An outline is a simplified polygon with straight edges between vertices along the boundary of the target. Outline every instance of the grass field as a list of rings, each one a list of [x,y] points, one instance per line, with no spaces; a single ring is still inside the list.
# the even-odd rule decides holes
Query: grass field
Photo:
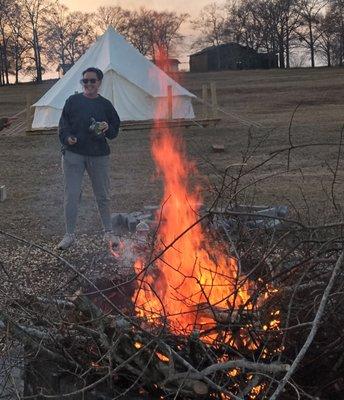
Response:
[[[250,182],[250,188],[243,193],[242,201],[258,204],[291,204],[304,212],[310,210],[318,218],[328,219],[333,214],[328,194],[334,194],[338,209],[344,200],[343,181],[343,160],[338,155],[341,129],[344,122],[344,70],[320,68],[283,71],[232,71],[216,73],[186,74],[181,83],[192,92],[200,96],[202,83],[213,81],[217,83],[219,107],[225,112],[218,112],[222,120],[218,126],[202,129],[196,126],[182,132],[187,144],[187,150],[190,157],[196,160],[201,175],[207,201],[211,201],[210,187],[218,185],[224,170],[229,165],[240,163],[250,135],[251,149],[258,146],[246,163],[245,170],[255,169],[241,180],[242,187]],[[56,135],[27,137],[23,131],[20,135],[8,136],[4,130],[0,135],[0,185],[6,185],[9,199],[0,204],[0,227],[15,234],[37,240],[54,240],[63,234],[62,191],[59,145]],[[150,153],[149,131],[123,132],[112,144],[112,166],[111,170],[113,211],[127,211],[140,210],[145,205],[158,204],[162,194],[160,181],[154,178],[154,167]],[[36,99],[50,87],[51,82],[36,86],[28,84],[0,88],[0,115],[12,115],[25,107],[26,96]],[[100,231],[100,225],[88,181],[83,194],[78,227],[80,233],[94,233]],[[286,169],[288,156],[286,151],[275,157],[258,169],[254,167],[271,157],[271,153],[290,145],[290,140],[293,145],[319,143],[323,145],[296,148],[290,153],[289,170]],[[212,153],[211,144],[225,144],[225,153]],[[261,128],[251,127],[242,123],[239,119],[259,124]],[[239,167],[232,166],[229,170],[231,174],[237,173]],[[332,169],[339,167],[334,184]],[[202,108],[196,101],[195,109],[198,116]]]
[[[317,224],[343,220],[344,180],[341,135],[344,122],[344,69],[319,68],[284,71],[238,71],[203,74],[186,74],[181,84],[200,97],[203,83],[216,81],[221,121],[217,127],[201,128],[197,126],[180,131],[185,140],[188,157],[194,160],[200,173],[192,176],[193,182],[202,185],[206,205],[211,203],[222,184],[225,170],[227,174],[225,189],[222,193],[222,203],[226,204],[234,193],[242,204],[270,205],[285,204],[289,206],[291,218],[308,219]],[[39,325],[42,319],[39,314],[49,308],[31,308],[33,295],[46,299],[67,299],[79,289],[93,292],[93,286],[85,285],[86,279],[102,288],[102,281],[114,281],[116,296],[110,298],[121,308],[130,304],[130,294],[136,281],[130,257],[124,261],[113,257],[102,239],[101,228],[89,180],[85,179],[79,215],[77,245],[60,254],[55,248],[64,232],[63,209],[63,186],[60,147],[57,134],[26,136],[24,131],[12,134],[5,130],[0,133],[0,185],[6,185],[8,197],[0,206],[0,310],[12,315],[17,309],[25,321],[27,309]],[[276,297],[282,317],[288,309],[287,324],[302,326],[300,330],[293,330],[298,336],[288,333],[286,337],[293,343],[280,360],[293,360],[308,331],[303,321],[315,314],[321,297],[322,282],[332,270],[335,244],[330,243],[331,251],[320,242],[324,231],[311,229],[304,246],[300,246],[301,238],[294,247],[299,231],[289,239],[283,230],[281,236],[260,231],[253,237],[243,234],[240,265],[250,269],[250,279],[261,273],[265,276],[271,264],[271,272],[282,271],[276,278],[293,290]],[[121,133],[111,144],[112,211],[116,212],[142,210],[145,205],[159,205],[162,195],[161,181],[156,174],[150,151],[150,131],[131,131]],[[340,344],[341,303],[342,279],[337,274],[339,283],[331,293],[330,313],[322,323],[327,329],[314,345],[300,375],[293,382],[313,391],[319,399],[342,399],[340,374],[342,356]],[[0,88],[0,115],[12,115],[25,108],[27,95],[35,102],[52,84],[48,82],[38,86],[27,84]],[[63,334],[68,323],[59,309],[57,316],[42,318]],[[211,144],[224,144],[225,152],[214,153]],[[2,342],[4,352],[11,341],[7,335]],[[200,116],[202,105],[195,101],[196,114]],[[309,284],[309,290],[299,291],[295,288]],[[332,397],[331,390],[338,391],[338,397]],[[331,263],[322,260],[324,253]],[[243,327],[252,325],[249,318]],[[10,324],[6,324],[6,333],[10,332]],[[289,310],[296,314],[290,320]],[[295,280],[298,286],[289,286]],[[266,243],[260,248],[259,240]],[[263,315],[258,308],[257,316]],[[307,371],[305,380],[302,371]]]

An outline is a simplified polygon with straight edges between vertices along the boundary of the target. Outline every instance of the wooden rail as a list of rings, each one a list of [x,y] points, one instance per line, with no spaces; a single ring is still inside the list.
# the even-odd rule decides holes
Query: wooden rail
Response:
[[[126,121],[121,123],[121,130],[123,131],[146,130],[162,128],[176,128],[185,127],[185,128],[202,126],[203,127],[214,126],[218,124],[221,118],[208,118],[206,119],[186,119],[164,120],[135,121]],[[39,129],[32,129],[26,132],[28,136],[29,135],[37,135],[44,134],[48,135],[57,133],[57,127],[51,127],[53,128]]]

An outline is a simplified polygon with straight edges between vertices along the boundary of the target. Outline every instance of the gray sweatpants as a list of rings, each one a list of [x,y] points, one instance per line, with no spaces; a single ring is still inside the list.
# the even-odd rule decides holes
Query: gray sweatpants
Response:
[[[104,230],[107,231],[112,231],[110,211],[110,190],[109,167],[109,156],[86,156],[74,153],[70,151],[66,151],[62,158],[62,167],[64,175],[64,180],[65,194],[64,205],[66,229],[67,233],[75,233],[78,207],[81,194],[81,188],[83,176],[86,169],[91,181],[93,190],[97,203]]]

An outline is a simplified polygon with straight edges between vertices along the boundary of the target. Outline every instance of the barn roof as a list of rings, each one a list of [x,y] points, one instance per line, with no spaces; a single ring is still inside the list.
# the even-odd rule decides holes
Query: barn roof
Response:
[[[210,46],[203,49],[197,52],[190,55],[191,56],[193,56],[203,54],[216,49],[223,48],[230,48],[228,47],[234,48],[238,48],[246,50],[250,52],[258,53],[257,52],[257,51],[247,46],[244,46],[238,43],[232,42],[228,43],[221,44],[217,46]]]

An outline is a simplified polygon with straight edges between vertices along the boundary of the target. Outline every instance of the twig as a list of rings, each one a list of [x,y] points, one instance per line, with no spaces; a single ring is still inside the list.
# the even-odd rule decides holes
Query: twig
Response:
[[[305,342],[300,351],[294,360],[290,368],[283,378],[279,383],[275,391],[270,398],[270,400],[276,400],[293,374],[304,357],[309,347],[313,341],[319,327],[321,319],[325,310],[325,307],[331,291],[334,284],[337,276],[343,266],[344,256],[343,250],[337,261],[328,284],[324,292],[318,309],[315,317],[312,323],[312,328]]]

